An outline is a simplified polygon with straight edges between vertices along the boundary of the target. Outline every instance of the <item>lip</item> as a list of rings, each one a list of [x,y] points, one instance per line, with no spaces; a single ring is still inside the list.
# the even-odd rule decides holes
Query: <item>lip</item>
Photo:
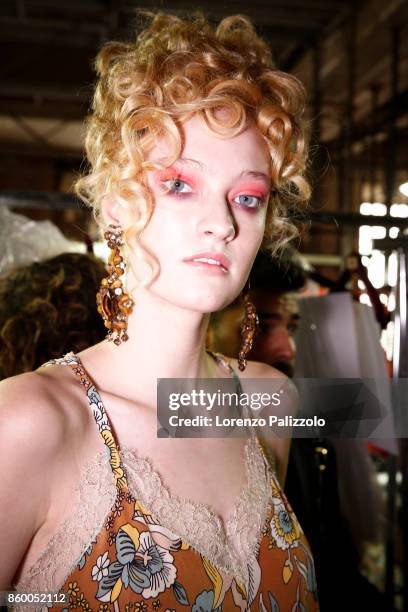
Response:
[[[228,272],[230,266],[230,262],[228,258],[221,253],[211,252],[203,252],[192,255],[192,257],[182,259],[184,263],[186,263],[197,266],[202,266],[209,269],[219,270],[224,273]],[[220,266],[203,262],[193,261],[201,258],[211,259],[219,262]]]

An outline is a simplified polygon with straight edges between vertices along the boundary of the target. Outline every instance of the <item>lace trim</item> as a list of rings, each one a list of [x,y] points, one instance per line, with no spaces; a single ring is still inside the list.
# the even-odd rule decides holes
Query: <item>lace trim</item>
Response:
[[[248,564],[258,553],[264,524],[268,517],[272,501],[270,481],[272,476],[266,464],[261,450],[255,438],[250,438],[245,447],[247,480],[224,527],[221,520],[208,505],[193,502],[187,499],[171,496],[158,473],[153,468],[150,459],[139,457],[134,449],[124,448],[121,452],[124,466],[128,475],[130,492],[151,514],[151,519],[175,534],[198,553],[206,557],[222,571],[239,579],[246,585],[248,578]],[[102,451],[85,468],[75,490],[76,502],[72,514],[62,522],[42,553],[15,587],[18,592],[49,591],[58,591],[102,529],[107,516],[114,504],[118,492],[106,456],[106,452]]]
[[[171,496],[149,459],[139,457],[135,450],[127,447],[121,450],[120,458],[128,476],[131,493],[152,513],[152,520],[167,528],[208,559],[221,570],[247,583],[249,578],[248,564],[257,556],[264,526],[272,504],[271,482],[274,467],[269,465],[257,439],[251,431],[251,436],[245,447],[245,457],[247,480],[224,527],[221,520],[208,505],[195,503],[190,500]],[[63,521],[41,554],[15,588],[19,591],[58,591],[102,529],[105,519],[114,504],[118,491],[112,476],[113,471],[106,460],[106,452],[102,452],[85,468],[75,489],[76,501],[72,515]],[[64,357],[45,364],[69,365],[83,369],[80,360],[72,352]],[[99,400],[97,407],[104,412],[104,408],[97,392],[85,371],[82,383]],[[112,464],[112,445],[116,447],[114,439],[104,442]],[[236,376],[226,359],[217,354],[218,360]],[[100,430],[99,414],[93,413]],[[106,429],[110,429],[106,413]],[[90,405],[92,397],[87,393]]]
[[[73,511],[59,526],[44,550],[15,587],[18,592],[39,592],[58,591],[75,568],[86,551],[102,530],[105,519],[115,502],[118,492],[107,458],[107,454],[104,449],[85,467],[74,491],[75,502]]]
[[[261,450],[255,438],[250,438],[245,446],[247,481],[236,501],[233,509],[226,522],[225,529],[219,516],[215,514],[209,505],[194,502],[189,499],[170,495],[160,476],[154,469],[150,460],[138,457],[136,450],[125,448],[121,450],[122,461],[126,471],[130,492],[152,515],[152,520],[171,531],[200,554],[208,558],[213,564],[226,573],[239,578],[242,582],[247,583],[248,577],[248,564],[253,557],[257,555],[262,537],[263,528],[268,516],[272,499],[270,481],[271,475],[265,461]]]

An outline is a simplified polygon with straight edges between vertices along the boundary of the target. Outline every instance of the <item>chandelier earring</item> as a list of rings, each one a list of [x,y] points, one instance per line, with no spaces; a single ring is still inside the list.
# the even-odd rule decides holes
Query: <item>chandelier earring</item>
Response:
[[[106,268],[108,276],[102,279],[100,288],[96,298],[98,311],[101,315],[105,326],[108,330],[107,339],[112,341],[117,345],[127,341],[129,337],[127,333],[128,317],[133,310],[134,302],[132,299],[124,290],[122,279],[126,269],[126,265],[123,258],[120,253],[120,247],[124,245],[123,236],[123,229],[119,226],[109,225],[107,230],[105,231],[104,236],[111,251]]]
[[[242,345],[238,357],[238,366],[240,371],[244,371],[247,364],[247,357],[253,346],[253,342],[258,330],[259,320],[254,303],[250,299],[250,284],[249,280],[242,292],[241,296],[244,304],[245,314],[243,322],[240,329],[241,331]]]

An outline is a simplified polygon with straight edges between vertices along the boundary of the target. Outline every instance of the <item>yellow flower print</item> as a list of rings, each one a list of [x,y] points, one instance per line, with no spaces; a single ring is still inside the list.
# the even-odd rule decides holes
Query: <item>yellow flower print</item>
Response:
[[[70,597],[70,601],[69,608],[72,609],[76,609],[80,608],[81,609],[85,612],[89,612],[92,610],[91,609],[88,602],[85,597],[83,592],[81,592],[79,596],[74,598]],[[76,586],[76,583],[72,583],[75,584]]]
[[[140,601],[141,602],[135,602],[134,606],[134,610],[137,612],[146,612],[147,608],[147,606],[144,602]]]
[[[141,504],[139,500],[138,499],[135,503],[134,510],[135,508],[135,512],[138,512],[145,516],[151,516],[151,513]]]
[[[272,496],[275,503],[278,499],[281,503],[281,495],[278,487],[274,479],[272,477],[271,482]]]
[[[78,592],[79,592],[79,588],[77,584],[77,582],[69,582],[68,585],[68,595],[71,597],[76,597]]]
[[[287,584],[291,578],[293,573],[293,565],[289,558],[285,562],[282,573],[283,580],[285,584]]]
[[[110,463],[113,469],[120,467],[120,458],[115,442],[113,438],[112,433],[109,429],[104,429],[101,433],[104,440],[110,451]]]
[[[82,591],[80,595],[77,599],[77,605],[80,605],[82,607],[87,603],[83,593]]]
[[[300,533],[297,522],[293,520],[283,503],[278,506],[275,506],[274,513],[270,524],[271,530],[271,534],[276,542],[277,547],[283,550],[286,550],[294,544],[299,539]]]
[[[295,544],[299,538],[301,533],[299,524],[285,497],[278,487],[273,478],[271,481],[273,508],[274,512],[270,522],[270,530],[271,540],[269,548],[276,546],[278,548],[282,550],[286,550]]]
[[[118,468],[113,468],[113,472],[116,480],[116,483],[118,487],[123,489],[127,486],[127,482],[125,477],[123,469],[120,467]]]
[[[100,432],[103,438],[110,451],[110,464],[116,480],[117,485],[121,488],[123,488],[127,485],[123,470],[121,466],[119,453],[112,435],[112,433],[109,429],[105,429]]]

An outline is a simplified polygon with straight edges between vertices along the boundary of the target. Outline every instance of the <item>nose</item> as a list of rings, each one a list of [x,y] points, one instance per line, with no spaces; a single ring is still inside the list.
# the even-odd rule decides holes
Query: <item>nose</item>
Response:
[[[276,355],[279,359],[290,362],[295,358],[296,350],[295,344],[293,339],[285,328],[275,329],[275,335],[273,344],[275,349]]]
[[[225,242],[230,242],[235,237],[236,233],[235,221],[231,213],[228,203],[218,203],[213,206],[203,206],[204,212],[203,216],[199,221],[198,227],[199,233],[206,235],[212,235]]]

